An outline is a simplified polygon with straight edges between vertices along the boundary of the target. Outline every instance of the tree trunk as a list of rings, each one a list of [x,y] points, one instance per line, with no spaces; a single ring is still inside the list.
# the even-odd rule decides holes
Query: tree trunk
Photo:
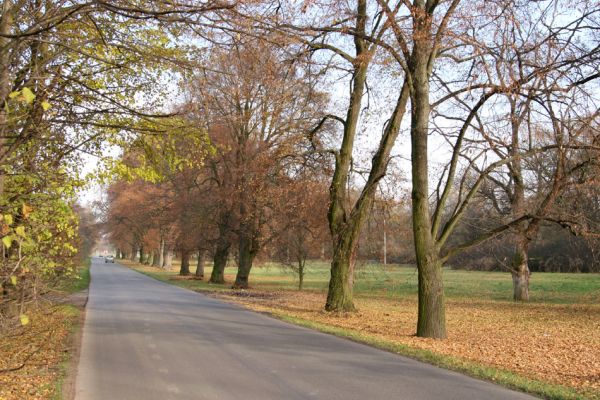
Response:
[[[153,252],[153,255],[152,266],[157,267],[161,267],[160,260],[160,249],[156,248],[155,248]]]
[[[348,247],[352,247],[356,244],[350,242],[355,242],[354,238],[347,241],[339,240],[334,245],[331,271],[331,275],[329,283],[328,294],[325,309],[328,311],[355,311],[356,309],[353,303],[353,265],[355,261],[353,253]]]
[[[238,270],[233,288],[240,288],[244,289],[249,287],[249,277],[253,262],[257,252],[256,246],[252,238],[246,233],[241,233],[239,239]]]
[[[356,245],[353,235],[353,228],[348,228],[350,224],[357,226],[350,219],[346,210],[347,204],[346,191],[354,144],[366,81],[368,66],[371,59],[368,53],[368,43],[362,38],[354,36],[354,46],[356,50],[356,61],[353,73],[352,86],[346,118],[344,122],[344,131],[339,153],[335,160],[335,168],[330,188],[330,203],[328,211],[328,219],[330,231],[332,238],[333,254],[331,266],[331,273],[325,310],[330,311],[355,311],[353,300],[352,285],[349,279],[351,263],[355,262],[351,258],[353,252],[352,248]],[[357,5],[356,30],[361,33],[365,33],[367,8],[366,1],[360,0]]]
[[[529,285],[530,271],[528,265],[528,252],[529,244],[527,239],[521,239],[517,242],[512,264],[513,297],[514,301],[529,301]]]
[[[418,258],[418,311],[417,336],[441,339],[446,338],[445,313],[445,303],[443,287],[443,278],[442,263],[438,261],[436,255],[432,255]]]
[[[301,291],[303,290],[303,286],[305,273],[305,259],[299,259],[298,262],[298,277],[299,279],[298,290]]]
[[[228,260],[231,243],[228,240],[224,239],[217,243],[217,245],[214,256],[213,261],[213,267],[210,278],[209,282],[217,284],[225,284],[224,271]]]
[[[143,244],[141,244],[139,250],[139,259],[138,259],[140,264],[143,264],[145,260],[144,257],[144,248]]]
[[[428,129],[430,112],[429,93],[429,70],[428,63],[431,52],[429,40],[429,32],[431,32],[431,23],[425,11],[416,19],[414,31],[415,42],[411,56],[410,65],[412,76],[411,100],[412,204],[413,232],[419,282],[418,287],[418,313],[417,336],[442,339],[446,338],[445,311],[442,272],[442,265],[436,243],[436,238],[432,236],[428,183]]]
[[[7,120],[7,108],[4,103],[7,99],[12,87],[12,82],[10,78],[11,64],[11,52],[9,48],[11,40],[7,36],[10,34],[13,23],[14,23],[12,15],[13,1],[4,1],[2,5],[2,13],[0,16],[0,90],[0,98],[2,102],[0,109],[0,127],[2,127],[3,134],[0,140],[0,160],[3,165],[9,152],[5,148],[7,140],[4,135],[9,134],[4,131]],[[4,168],[0,168],[0,196],[4,195],[5,176],[6,172]]]
[[[163,269],[169,269],[173,266],[172,265],[173,254],[171,250],[165,247],[164,255],[163,266],[162,264]]]
[[[182,250],[181,259],[181,263],[179,275],[182,276],[189,276],[190,274],[190,252],[187,250]]]
[[[132,246],[132,249],[130,255],[130,259],[131,261],[135,261],[137,253],[137,251],[136,246]]]
[[[165,262],[165,243],[163,235],[161,233],[159,247],[159,252],[158,265],[159,267],[164,268]]]
[[[204,269],[205,265],[206,251],[204,250],[199,250],[198,253],[198,258],[195,276],[202,279],[204,278]]]

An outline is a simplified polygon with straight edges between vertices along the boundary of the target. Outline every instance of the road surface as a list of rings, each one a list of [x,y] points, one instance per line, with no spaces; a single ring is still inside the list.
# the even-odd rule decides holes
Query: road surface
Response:
[[[93,259],[91,284],[83,333],[81,353],[76,381],[76,400],[97,400],[242,399],[342,399],[346,400],[395,399],[455,399],[459,400],[528,399],[532,397],[370,347],[285,323],[197,293],[163,283],[116,264],[105,264],[102,258]]]

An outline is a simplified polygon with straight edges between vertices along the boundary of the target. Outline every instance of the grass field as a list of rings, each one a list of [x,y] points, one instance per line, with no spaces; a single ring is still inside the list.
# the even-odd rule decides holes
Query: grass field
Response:
[[[510,273],[444,270],[444,281],[447,300],[447,322],[449,337],[443,341],[415,337],[417,313],[417,274],[415,269],[408,266],[364,264],[358,266],[355,277],[355,300],[359,312],[342,315],[323,312],[330,266],[323,262],[313,262],[308,265],[304,292],[297,291],[297,279],[292,271],[270,262],[253,268],[250,280],[251,290],[233,291],[229,285],[213,285],[194,279],[183,279],[177,276],[178,264],[168,271],[125,262],[137,269],[158,279],[197,291],[210,293],[226,300],[236,302],[256,311],[265,312],[288,321],[357,340],[445,367],[553,399],[600,399],[600,274],[565,274],[535,273],[531,279],[531,302],[525,304],[512,302],[512,286]],[[226,279],[231,283],[235,276],[235,268],[226,268]]]
[[[554,304],[600,304],[600,274],[550,273],[533,273],[531,279],[530,293],[531,297],[530,303],[537,304],[547,303]],[[411,298],[417,295],[417,272],[414,267],[395,265],[384,266],[379,264],[358,264],[355,276],[354,293],[358,296],[370,297]],[[499,301],[512,301],[512,281],[509,273],[501,272],[485,272],[444,269],[444,288],[447,299],[473,299]],[[275,263],[264,263],[253,268],[250,280],[252,286],[257,289],[268,290],[296,290],[298,283],[297,276],[292,270]],[[329,264],[325,262],[308,262],[304,284],[304,289],[310,291],[326,291],[329,277]],[[179,265],[175,262],[171,271],[163,271],[155,269],[154,274],[171,276],[178,271]],[[231,282],[235,278],[236,269],[228,266],[226,274]],[[201,286],[203,282],[191,281],[192,287]],[[207,267],[207,275],[212,270]]]

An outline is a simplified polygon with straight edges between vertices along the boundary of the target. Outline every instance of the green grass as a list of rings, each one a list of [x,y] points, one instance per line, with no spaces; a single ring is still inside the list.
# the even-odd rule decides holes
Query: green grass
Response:
[[[600,274],[552,273],[533,273],[530,282],[530,303],[571,304],[600,304]],[[391,297],[398,298],[407,297],[414,298],[417,294],[417,273],[414,267],[398,265],[359,264],[356,271],[354,291],[356,295],[370,297]],[[444,272],[444,289],[447,299],[474,299],[497,301],[512,301],[512,280],[509,272],[489,272],[454,270],[446,268]],[[297,288],[297,278],[293,272],[275,263],[264,263],[253,268],[250,278],[250,284],[262,289],[293,290]],[[308,263],[304,284],[305,290],[326,291],[329,277],[329,263],[312,261]],[[178,285],[192,289],[199,288],[214,290],[222,290],[227,288],[198,281],[178,281]],[[158,271],[150,274],[156,278],[167,282],[177,271]],[[228,267],[225,272],[232,275],[236,272],[235,268]],[[206,268],[206,274],[210,274],[211,268]]]
[[[62,282],[58,289],[58,290],[67,294],[71,294],[79,292],[88,288],[90,281],[90,267],[91,261],[88,257],[83,264],[75,271],[74,275],[70,276]]]

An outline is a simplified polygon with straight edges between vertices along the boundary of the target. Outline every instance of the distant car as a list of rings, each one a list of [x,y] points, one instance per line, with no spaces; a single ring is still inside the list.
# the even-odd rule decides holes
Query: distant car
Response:
[[[111,255],[105,257],[105,263],[114,263],[114,257]]]

